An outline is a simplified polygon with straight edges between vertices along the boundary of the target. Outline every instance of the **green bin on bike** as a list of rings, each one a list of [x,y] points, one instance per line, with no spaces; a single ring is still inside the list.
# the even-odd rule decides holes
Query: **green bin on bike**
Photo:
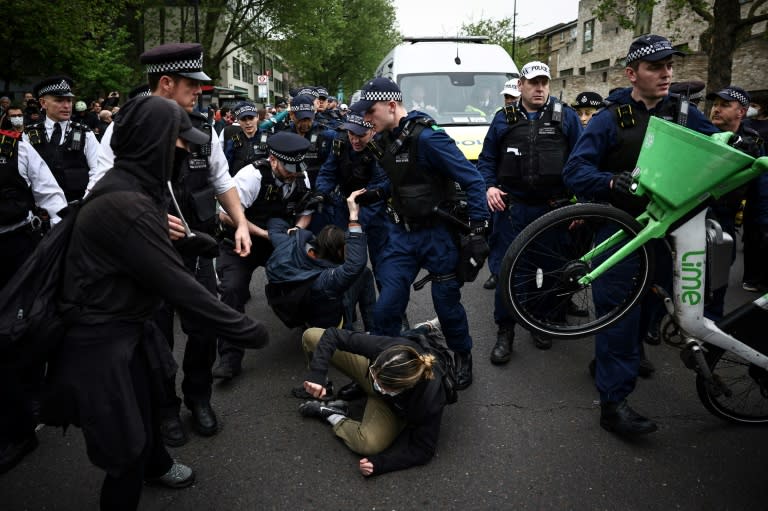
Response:
[[[642,189],[650,191],[653,196],[675,209],[711,189],[726,178],[751,165],[754,159],[741,151],[731,147],[716,137],[706,136],[677,124],[651,116],[636,166],[639,171],[637,178]]]

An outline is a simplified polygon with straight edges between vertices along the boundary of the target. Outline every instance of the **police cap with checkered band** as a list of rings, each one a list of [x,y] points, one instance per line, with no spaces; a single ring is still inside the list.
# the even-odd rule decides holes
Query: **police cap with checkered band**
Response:
[[[398,85],[389,78],[382,77],[378,77],[369,81],[365,84],[360,92],[360,100],[355,103],[351,106],[352,110],[363,113],[367,112],[373,107],[376,102],[385,101],[391,101],[402,102],[402,93]]]
[[[651,34],[637,38],[633,41],[629,49],[626,59],[626,66],[636,61],[644,60],[651,62],[657,62],[673,55],[682,56],[686,56],[683,52],[674,48],[668,39],[658,35]]]
[[[203,46],[197,43],[170,43],[155,47],[141,54],[140,62],[145,65],[147,74],[172,75],[177,75],[191,79],[202,81],[210,81],[211,79],[203,70]]]
[[[720,98],[726,101],[737,101],[743,108],[749,108],[751,100],[750,95],[742,88],[735,86],[729,86],[717,92],[707,93],[706,100],[713,100],[717,98]]]
[[[73,80],[67,76],[60,75],[45,78],[33,86],[33,93],[36,98],[40,98],[46,95],[49,95],[57,97],[72,97],[76,96],[72,92]]]
[[[310,146],[310,141],[300,135],[286,131],[280,131],[267,138],[268,152],[282,163],[286,170],[294,173],[304,168],[303,161],[306,153]]]

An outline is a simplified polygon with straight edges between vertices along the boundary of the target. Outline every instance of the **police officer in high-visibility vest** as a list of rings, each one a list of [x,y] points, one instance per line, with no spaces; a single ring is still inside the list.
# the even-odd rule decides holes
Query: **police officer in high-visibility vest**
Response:
[[[65,76],[53,76],[38,82],[34,87],[34,92],[46,114],[43,121],[25,127],[24,140],[32,144],[45,161],[65,194],[67,201],[79,200],[85,195],[88,182],[96,174],[100,152],[100,145],[95,135],[87,125],[72,120],[72,111],[73,105],[72,80]]]
[[[490,247],[489,266],[492,274],[498,274],[502,259],[508,247],[525,226],[550,210],[561,200],[568,196],[561,174],[564,165],[581,132],[581,125],[576,112],[549,94],[550,71],[546,64],[534,61],[523,66],[518,85],[520,99],[497,112],[486,136],[478,162],[478,169],[485,179],[487,203],[493,214],[493,229],[489,242]],[[515,321],[502,302],[503,285],[498,287],[495,296],[494,319],[498,327],[497,340],[490,357],[493,364],[506,364],[511,358]],[[533,335],[534,344],[540,349],[549,349],[552,340]]]
[[[485,201],[483,180],[477,170],[461,153],[454,140],[425,113],[405,110],[401,89],[391,79],[380,77],[367,82],[361,92],[359,101],[351,107],[353,111],[365,112],[365,120],[372,123],[375,131],[380,135],[378,157],[390,180],[392,205],[389,237],[377,264],[377,278],[381,286],[379,298],[374,309],[375,334],[395,336],[400,333],[402,317],[408,304],[411,285],[422,268],[426,268],[433,276],[431,287],[433,303],[448,346],[453,351],[457,366],[457,387],[463,389],[472,384],[472,343],[465,310],[461,302],[461,285],[456,273],[460,268],[456,233],[434,209],[455,204],[456,182],[465,191],[469,226],[467,257],[482,265],[487,255],[488,248],[484,237],[489,215]]]

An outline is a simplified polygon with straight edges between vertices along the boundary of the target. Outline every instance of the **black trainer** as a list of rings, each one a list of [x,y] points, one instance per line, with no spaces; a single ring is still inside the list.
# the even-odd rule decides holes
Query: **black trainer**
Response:
[[[326,402],[317,400],[308,401],[299,406],[299,411],[302,416],[307,417],[311,417],[326,418],[335,414],[337,415],[348,416],[348,405],[345,401],[339,400]]]
[[[497,286],[498,279],[497,275],[491,273],[489,277],[483,285],[483,288],[486,289],[491,290],[496,288]]]

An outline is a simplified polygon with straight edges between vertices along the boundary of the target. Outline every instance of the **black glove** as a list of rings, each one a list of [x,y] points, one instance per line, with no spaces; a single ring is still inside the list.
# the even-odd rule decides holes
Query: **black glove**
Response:
[[[614,176],[613,180],[613,184],[611,192],[613,205],[630,213],[636,215],[644,211],[649,201],[647,197],[634,194],[637,185],[632,176],[631,172],[625,171]]]
[[[219,257],[219,246],[216,240],[211,236],[205,233],[198,231],[193,231],[194,236],[187,236],[172,242],[174,246],[182,255],[193,256],[201,256],[211,258]]]
[[[325,194],[317,193],[306,200],[306,202],[300,205],[301,207],[297,209],[296,213],[306,210],[322,212],[323,205],[329,202],[328,198]]]
[[[359,204],[364,206],[372,204],[377,202],[383,199],[383,194],[381,190],[377,188],[369,189],[355,198],[355,202]]]
[[[490,252],[489,247],[483,234],[470,234],[461,236],[460,245],[459,263],[456,272],[458,280],[462,282],[473,282],[484,264]]]

